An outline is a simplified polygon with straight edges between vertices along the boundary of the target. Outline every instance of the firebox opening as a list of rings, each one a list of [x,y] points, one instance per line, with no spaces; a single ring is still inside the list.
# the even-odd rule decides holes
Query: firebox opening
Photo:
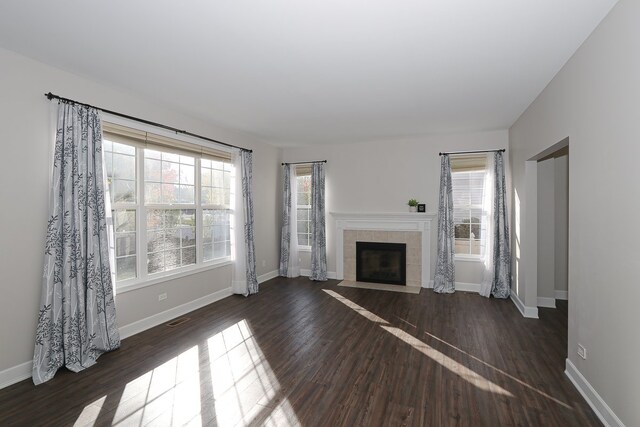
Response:
[[[356,242],[356,280],[363,282],[381,283],[385,284],[406,285],[406,244],[402,243],[360,242]]]

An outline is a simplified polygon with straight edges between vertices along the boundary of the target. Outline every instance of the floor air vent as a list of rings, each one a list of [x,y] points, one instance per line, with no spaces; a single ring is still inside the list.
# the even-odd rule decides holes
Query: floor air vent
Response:
[[[182,318],[178,318],[166,324],[166,326],[171,327],[176,327],[180,325],[189,321],[191,319],[187,317],[180,317]]]

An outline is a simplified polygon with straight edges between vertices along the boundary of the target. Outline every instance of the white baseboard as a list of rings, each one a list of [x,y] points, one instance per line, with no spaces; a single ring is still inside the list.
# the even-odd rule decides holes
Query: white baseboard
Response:
[[[523,316],[523,317],[528,318],[538,319],[538,307],[531,307],[525,306],[517,294],[516,295],[512,290],[511,295],[511,299],[514,303]]]
[[[300,269],[300,275],[302,276],[309,277],[311,274],[311,270],[309,269]],[[338,277],[337,276],[336,272],[327,272],[327,278],[330,279],[335,279]]]
[[[560,300],[568,300],[568,291],[565,291],[555,290],[555,299]]]
[[[622,422],[611,409],[579,371],[575,365],[568,359],[566,359],[566,367],[565,374],[571,381],[576,388],[594,411],[602,423],[608,427],[625,427]]]
[[[272,271],[264,274],[257,277],[258,281],[259,284],[263,283],[274,278],[279,276],[279,272],[278,270],[274,270]]]
[[[425,288],[433,288],[434,284],[434,281],[432,280],[428,281],[430,282],[424,283],[423,283],[422,287]]]
[[[455,282],[455,290],[458,291],[470,292],[479,293],[481,285],[479,284],[471,283],[459,282]]]
[[[229,287],[181,305],[172,308],[132,323],[119,328],[121,339],[124,339],[141,332],[166,322],[195,310],[232,295],[232,289]]]
[[[542,297],[538,297],[537,300],[537,305],[538,307],[549,308],[556,308],[555,299],[555,298]]]
[[[4,388],[21,381],[31,377],[32,371],[32,361],[29,361],[2,371],[0,371],[0,389]]]

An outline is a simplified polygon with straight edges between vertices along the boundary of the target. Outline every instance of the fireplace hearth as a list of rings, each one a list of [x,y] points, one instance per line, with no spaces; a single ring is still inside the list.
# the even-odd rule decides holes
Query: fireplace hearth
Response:
[[[360,282],[367,282],[400,285],[406,285],[406,244],[400,243],[366,242],[356,241],[356,280]]]

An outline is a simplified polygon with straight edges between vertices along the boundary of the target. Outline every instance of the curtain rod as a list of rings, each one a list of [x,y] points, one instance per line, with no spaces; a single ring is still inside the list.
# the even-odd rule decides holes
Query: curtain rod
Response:
[[[50,92],[44,94],[49,100],[56,99],[63,102],[76,104],[99,110],[106,113],[132,120],[157,127],[175,132],[177,134],[181,134],[212,142],[225,146],[238,149],[249,152],[252,152],[252,150],[230,144],[183,130],[178,129],[170,126],[140,118],[121,113],[84,103],[59,96]]]
[[[440,152],[439,154],[440,156],[444,155],[455,154],[469,154],[478,153],[499,152],[504,152],[507,150],[505,149],[492,149],[490,150],[474,150],[466,151],[446,152]]]
[[[321,163],[327,163],[327,160],[321,160],[317,161],[300,162],[282,163],[282,165],[289,165],[304,164]]]

